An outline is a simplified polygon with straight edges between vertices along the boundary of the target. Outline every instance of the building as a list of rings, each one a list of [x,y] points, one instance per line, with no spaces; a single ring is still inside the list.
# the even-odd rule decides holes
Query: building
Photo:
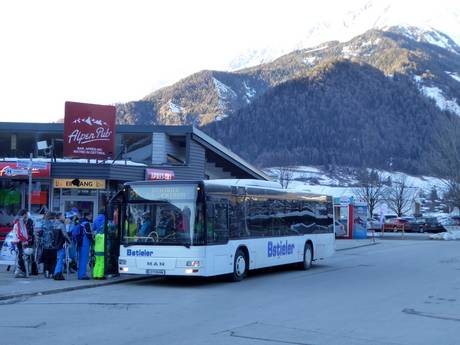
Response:
[[[32,213],[42,213],[46,210],[65,212],[75,207],[84,212],[95,213],[101,208],[105,207],[110,199],[121,187],[124,182],[148,179],[169,179],[192,180],[223,178],[246,178],[268,180],[266,175],[201,131],[191,126],[140,126],[116,125],[115,152],[111,158],[105,160],[87,159],[68,159],[64,157],[64,123],[12,123],[0,122],[0,226],[10,224],[17,211],[28,206],[28,175],[29,161],[32,161],[32,185],[31,208]]]

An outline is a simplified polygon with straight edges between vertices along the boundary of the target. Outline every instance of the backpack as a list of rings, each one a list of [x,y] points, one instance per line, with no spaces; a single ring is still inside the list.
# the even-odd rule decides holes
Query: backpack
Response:
[[[79,223],[75,223],[77,224],[71,224],[71,230],[72,240],[76,243],[78,248],[82,246],[83,238],[83,229],[81,224]]]
[[[57,248],[57,244],[56,231],[50,222],[44,225],[42,238],[43,244],[43,248],[46,249],[55,249]]]

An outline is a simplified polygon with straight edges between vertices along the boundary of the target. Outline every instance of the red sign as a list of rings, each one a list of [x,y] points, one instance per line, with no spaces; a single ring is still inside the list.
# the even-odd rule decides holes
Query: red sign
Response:
[[[146,171],[146,180],[172,180],[176,177],[174,171],[168,170],[164,170],[151,168],[147,168]]]
[[[31,203],[35,205],[44,205],[48,204],[48,192],[46,191],[32,191],[32,194]]]
[[[16,162],[0,162],[0,177],[7,177],[24,178],[28,177],[28,169],[21,164],[19,164]],[[50,177],[50,163],[44,163],[42,167],[38,168],[32,167],[32,178],[46,178]]]
[[[64,156],[69,157],[95,159],[115,158],[115,133],[116,129],[115,120],[115,106],[98,105],[72,102],[65,102],[65,109],[64,132]]]

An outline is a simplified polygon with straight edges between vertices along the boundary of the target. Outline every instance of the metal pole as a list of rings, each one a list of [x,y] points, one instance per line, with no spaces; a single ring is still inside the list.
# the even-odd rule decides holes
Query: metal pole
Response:
[[[28,211],[30,214],[31,210],[31,206],[32,190],[32,171],[33,157],[33,153],[30,153],[30,160],[28,170]]]

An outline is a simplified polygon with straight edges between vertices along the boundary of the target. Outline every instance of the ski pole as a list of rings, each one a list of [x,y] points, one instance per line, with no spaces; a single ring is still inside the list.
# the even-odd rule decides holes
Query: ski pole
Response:
[[[66,280],[68,280],[69,276],[69,246],[66,242],[65,247],[65,254],[66,270]]]

